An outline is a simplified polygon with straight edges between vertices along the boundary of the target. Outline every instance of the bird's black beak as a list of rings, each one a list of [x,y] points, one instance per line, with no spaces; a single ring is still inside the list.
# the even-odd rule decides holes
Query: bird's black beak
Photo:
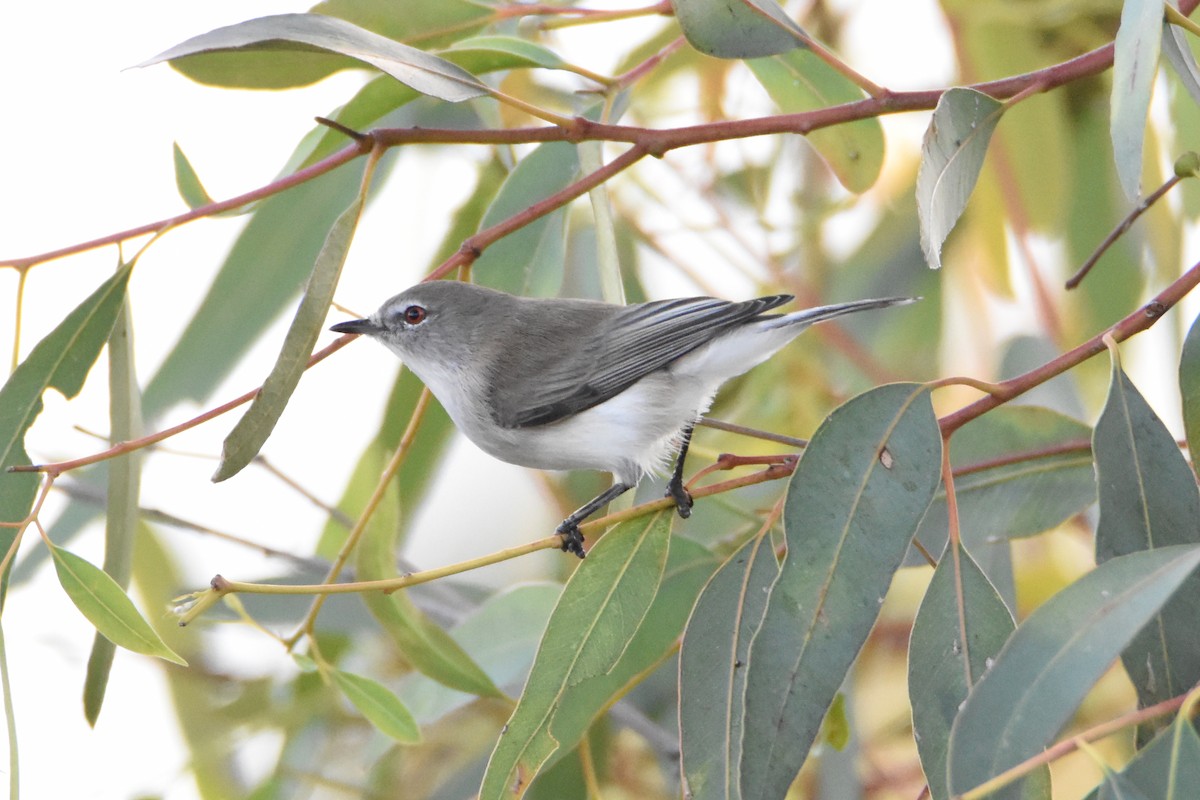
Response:
[[[329,330],[340,333],[366,335],[373,335],[378,333],[382,330],[380,326],[368,319],[359,319],[338,323],[330,327]]]

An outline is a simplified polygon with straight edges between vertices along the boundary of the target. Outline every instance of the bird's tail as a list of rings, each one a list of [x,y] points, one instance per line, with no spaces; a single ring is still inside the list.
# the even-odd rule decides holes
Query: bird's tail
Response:
[[[856,312],[910,304],[920,300],[920,297],[893,297],[888,298],[853,301],[810,308],[762,320],[763,327],[770,328],[801,326],[806,326]]]

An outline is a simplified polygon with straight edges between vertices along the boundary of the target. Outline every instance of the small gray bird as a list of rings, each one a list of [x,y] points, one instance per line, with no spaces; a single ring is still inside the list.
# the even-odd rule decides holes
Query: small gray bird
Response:
[[[775,295],[737,303],[700,296],[621,306],[586,300],[524,298],[459,281],[421,283],[389,299],[370,318],[337,323],[331,331],[372,336],[393,351],[433,392],[460,430],[484,451],[504,461],[533,468],[555,470],[592,469],[612,472],[614,485],[567,517],[557,529],[566,551],[585,556],[579,523],[633,486],[645,473],[666,471],[672,452],[678,452],[667,492],[682,518],[690,516],[693,500],[683,484],[683,466],[693,428],[722,383],[764,361],[811,324],[846,314],[913,302],[915,298],[892,298],[842,303],[783,314],[765,313],[793,299],[791,295]]]

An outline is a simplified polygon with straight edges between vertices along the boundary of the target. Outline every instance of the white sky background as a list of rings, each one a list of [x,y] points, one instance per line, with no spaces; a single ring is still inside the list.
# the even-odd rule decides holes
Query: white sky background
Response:
[[[126,68],[197,33],[259,15],[305,10],[304,4],[279,0],[212,0],[202,3],[122,0],[111,3],[27,3],[0,7],[0,74],[5,118],[0,128],[0,255],[35,254],[185,211],[174,185],[170,145],[178,140],[214,197],[223,198],[269,183],[311,121],[349,97],[364,78],[344,72],[311,88],[285,92],[233,92],[195,85],[163,65],[133,71]],[[173,800],[196,796],[156,662],[119,650],[103,714],[94,733],[82,719],[81,688],[93,632],[45,570],[35,582],[10,593],[3,618],[19,729],[24,797],[121,798],[160,793]],[[264,453],[328,502],[338,499],[350,467],[377,423],[396,366],[390,354],[363,342],[337,355],[308,375]],[[392,182],[360,226],[337,296],[363,314],[416,279],[437,241],[461,184],[406,158],[404,180]],[[208,481],[215,462],[158,456],[143,474],[144,504],[302,553],[310,549],[320,529],[310,507],[254,469],[218,487]],[[237,219],[192,223],[156,244],[135,271],[131,286],[140,377],[146,381],[174,343],[243,222]],[[440,481],[427,514],[459,513],[460,527],[497,528],[485,545],[449,553],[431,536],[410,553],[421,565],[432,566],[546,534],[556,521],[530,472],[493,461],[460,440],[455,462],[486,495],[463,503],[462,480]],[[863,12],[849,61],[866,74],[897,89],[939,85],[947,79],[945,55],[922,45],[900,63],[913,71],[898,76],[895,42],[939,26],[932,0],[903,3],[876,0],[857,4]],[[34,268],[26,292],[22,356],[115,267],[115,250],[110,248]],[[69,431],[75,423],[101,433],[108,428],[103,357],[81,399],[68,404],[52,392],[27,444],[35,461],[77,457],[99,449],[96,440]],[[193,534],[166,533],[180,549],[196,587],[218,572],[256,569],[247,552]],[[214,395],[217,403],[259,384],[275,355],[286,321],[280,320]],[[290,660],[264,637],[235,634],[242,659],[228,667],[250,675],[291,669]],[[16,282],[13,270],[0,271],[0,376],[7,375]],[[237,413],[169,443],[176,448],[216,454]],[[538,530],[504,528],[488,500],[512,508],[529,523],[529,508],[546,507]],[[69,546],[97,564],[102,559],[102,532],[92,527]],[[502,583],[539,568],[536,558],[490,578]],[[179,408],[170,422],[192,417],[200,408]],[[612,56],[602,56],[588,65],[605,70]],[[41,545],[30,533],[21,556]],[[423,240],[407,237],[420,230],[437,232]],[[164,611],[139,603],[148,615]]]

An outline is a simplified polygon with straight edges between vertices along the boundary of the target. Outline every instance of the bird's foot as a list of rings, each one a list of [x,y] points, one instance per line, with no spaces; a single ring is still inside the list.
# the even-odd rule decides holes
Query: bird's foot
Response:
[[[694,501],[690,493],[684,486],[681,480],[672,479],[668,484],[667,490],[665,496],[674,499],[678,513],[681,518],[686,519],[690,517]]]
[[[555,532],[563,538],[561,549],[565,552],[572,553],[582,560],[587,555],[584,546],[585,538],[580,529],[578,523],[568,519],[558,526]]]

